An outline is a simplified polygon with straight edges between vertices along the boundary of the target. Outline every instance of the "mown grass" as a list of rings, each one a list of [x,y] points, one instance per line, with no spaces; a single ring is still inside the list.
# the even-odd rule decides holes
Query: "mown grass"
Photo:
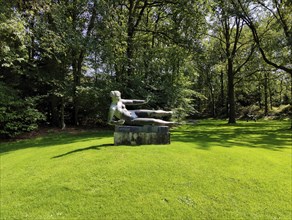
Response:
[[[84,132],[77,134],[63,132],[33,139],[0,144],[1,160],[1,219],[292,219],[291,198],[291,131],[287,130],[290,122],[280,121],[240,122],[234,126],[227,125],[225,121],[205,120],[193,125],[185,125],[172,131],[170,145],[126,146],[113,146],[112,131]]]

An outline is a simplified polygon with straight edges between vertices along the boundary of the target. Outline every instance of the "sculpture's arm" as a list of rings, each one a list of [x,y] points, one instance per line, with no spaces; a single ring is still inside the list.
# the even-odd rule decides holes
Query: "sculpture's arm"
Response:
[[[122,104],[129,105],[137,105],[144,104],[148,103],[149,99],[147,97],[147,100],[142,100],[134,99],[132,100],[128,99],[124,99],[120,100],[124,103]]]

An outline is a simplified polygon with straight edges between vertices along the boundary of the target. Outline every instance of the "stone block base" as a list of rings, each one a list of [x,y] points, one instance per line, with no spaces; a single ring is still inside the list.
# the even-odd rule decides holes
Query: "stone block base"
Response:
[[[114,144],[117,145],[140,145],[161,144],[170,144],[170,138],[169,127],[165,126],[156,126],[147,125],[143,126],[115,126],[114,139]]]

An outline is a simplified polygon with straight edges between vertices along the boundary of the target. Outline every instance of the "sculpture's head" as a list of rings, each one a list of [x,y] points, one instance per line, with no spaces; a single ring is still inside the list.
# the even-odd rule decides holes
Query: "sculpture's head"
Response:
[[[115,98],[120,98],[121,97],[121,93],[118,91],[111,91],[110,93],[110,97]]]

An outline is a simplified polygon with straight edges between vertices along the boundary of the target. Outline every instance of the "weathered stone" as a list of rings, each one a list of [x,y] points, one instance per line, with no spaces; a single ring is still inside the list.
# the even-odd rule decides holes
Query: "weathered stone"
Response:
[[[145,126],[115,126],[114,139],[115,146],[116,145],[140,145],[161,144],[170,144],[170,138],[169,127],[165,126],[154,126],[149,125]]]

